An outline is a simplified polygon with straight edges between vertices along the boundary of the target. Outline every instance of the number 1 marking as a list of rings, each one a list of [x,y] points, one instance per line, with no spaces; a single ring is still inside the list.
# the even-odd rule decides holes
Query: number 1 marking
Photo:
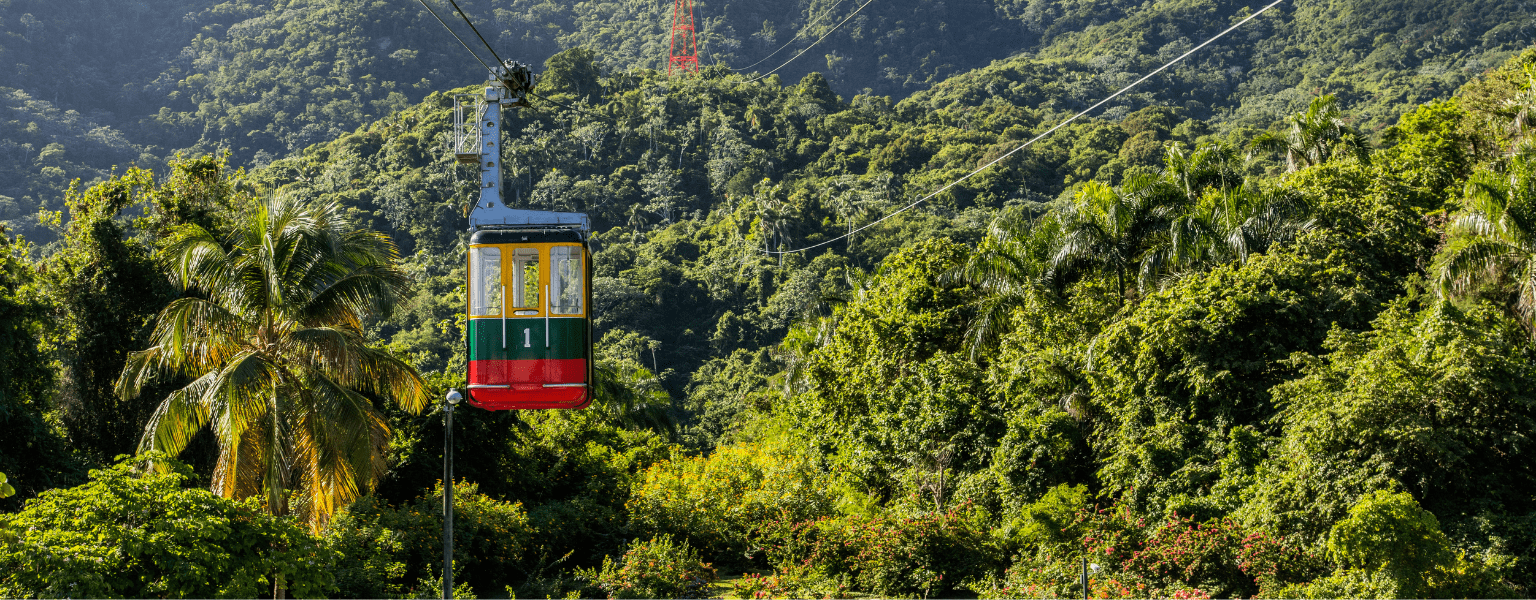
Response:
[[[524,329],[525,336],[525,340],[524,347],[527,348],[531,347],[531,336],[530,329],[526,328]]]

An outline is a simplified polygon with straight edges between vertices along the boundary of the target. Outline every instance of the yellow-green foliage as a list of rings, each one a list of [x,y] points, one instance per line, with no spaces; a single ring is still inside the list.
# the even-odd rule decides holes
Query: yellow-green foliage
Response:
[[[861,591],[884,597],[931,596],[957,590],[1000,568],[1002,554],[987,536],[988,514],[969,504],[949,510],[906,513],[895,509],[875,515],[849,515],[804,521],[780,520],[763,523],[754,537],[754,543],[763,549],[773,574],[764,577],[746,578],[736,586],[739,591],[777,596],[810,597]]]
[[[818,459],[803,449],[782,445],[744,444],[720,447],[708,457],[678,457],[655,464],[641,473],[627,505],[635,531],[644,535],[672,534],[705,552],[705,556],[721,561],[740,562],[752,552],[750,541],[753,530],[768,521],[781,519],[806,520],[834,513],[836,506],[836,475],[825,470]]]
[[[1512,597],[1515,591],[1504,582],[1504,571],[1510,566],[1511,558],[1492,554],[1473,557],[1454,551],[1451,540],[1443,533],[1435,516],[1424,509],[1408,493],[1379,490],[1361,498],[1350,510],[1348,516],[1334,525],[1327,541],[1328,556],[1339,566],[1333,574],[1309,583],[1280,590],[1276,597],[1332,598],[1345,597],[1411,598],[1474,597]]]
[[[247,598],[271,594],[274,584],[285,587],[295,597],[322,597],[333,589],[331,568],[338,553],[323,546],[292,519],[265,514],[255,501],[239,502],[216,496],[205,489],[188,487],[191,470],[170,460],[167,473],[143,473],[138,460],[126,459],[113,466],[91,472],[89,484],[44,492],[17,513],[0,515],[0,597],[164,597]]]

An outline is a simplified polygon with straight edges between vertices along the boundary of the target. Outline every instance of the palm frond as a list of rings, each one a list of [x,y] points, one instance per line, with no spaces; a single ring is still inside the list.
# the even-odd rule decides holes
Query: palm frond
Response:
[[[187,297],[174,300],[161,311],[150,339],[165,371],[176,373],[200,373],[221,366],[250,339],[253,325],[220,305],[202,298]]]
[[[387,315],[394,305],[403,298],[410,284],[409,276],[397,267],[385,265],[358,266],[346,275],[328,282],[322,287],[313,289],[308,301],[300,307],[295,319],[303,323],[333,323],[344,322],[361,329],[363,318],[370,315]]]
[[[205,402],[207,390],[214,385],[216,373],[209,373],[170,394],[158,405],[148,421],[138,447],[139,452],[163,452],[171,456],[177,455],[186,447],[193,435],[208,423],[211,413],[211,406]]]
[[[635,428],[645,428],[672,436],[676,431],[676,425],[669,413],[670,399],[653,374],[641,367],[628,369],[600,363],[594,369],[595,376],[593,402],[595,408],[621,424]]]
[[[1492,237],[1468,237],[1453,240],[1438,259],[1435,271],[1437,284],[1442,295],[1462,296],[1481,286],[1499,281],[1511,266],[1511,258],[1518,258],[1521,254],[1518,248]]]
[[[304,517],[317,529],[334,511],[370,490],[386,471],[384,451],[389,439],[389,427],[370,400],[353,390],[316,372],[310,372],[297,397],[294,458],[305,494]]]

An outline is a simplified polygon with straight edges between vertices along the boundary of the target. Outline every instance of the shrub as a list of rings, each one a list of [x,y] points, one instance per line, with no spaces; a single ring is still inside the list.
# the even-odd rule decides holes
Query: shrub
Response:
[[[90,482],[76,487],[46,491],[28,502],[19,513],[0,515],[0,597],[254,597],[272,593],[275,581],[295,597],[323,596],[333,588],[330,571],[337,554],[321,545],[293,520],[262,513],[255,500],[240,502],[220,497],[204,489],[189,488],[190,469],[169,459],[158,459],[170,472],[142,474],[135,469],[135,459],[126,459],[109,468],[90,471]]]
[[[791,564],[773,572],[764,574],[746,573],[732,584],[732,595],[744,598],[846,598],[851,597],[847,584],[837,582],[817,573],[814,568],[806,564],[796,565]]]
[[[1228,518],[1199,523],[1190,518],[1173,515],[1152,524],[1123,507],[1080,511],[1072,527],[1083,531],[1082,541],[1042,546],[1034,557],[1021,558],[998,580],[985,581],[977,590],[985,597],[1010,597],[1047,595],[1070,596],[1081,595],[1080,573],[1083,555],[1100,569],[1089,577],[1090,596],[1106,598],[1153,597],[1186,598],[1247,597],[1284,588],[1288,584],[1303,581],[1321,571],[1318,560],[1288,545],[1285,540],[1260,531],[1250,531]]]
[[[1399,592],[1408,596],[1418,596],[1426,591],[1426,576],[1452,562],[1454,557],[1449,548],[1450,542],[1442,532],[1434,515],[1425,510],[1408,494],[1378,491],[1364,497],[1351,508],[1348,517],[1335,524],[1328,539],[1329,556],[1343,567],[1363,570],[1367,572],[1386,571],[1399,583]]]
[[[388,597],[436,592],[433,581],[441,581],[442,486],[397,509],[371,497],[364,497],[336,516],[326,532],[326,544],[344,555],[335,570],[339,594],[348,597]],[[499,501],[480,493],[474,483],[460,483],[455,487],[454,552],[455,580],[469,585],[481,594],[502,590],[514,574],[527,572],[528,549],[534,536],[521,504]]]
[[[1471,559],[1451,550],[1451,542],[1441,530],[1437,518],[1406,493],[1378,490],[1361,498],[1350,510],[1348,516],[1334,525],[1327,541],[1328,555],[1339,567],[1331,575],[1306,584],[1284,589],[1277,595],[1311,598],[1344,597],[1512,597],[1515,591],[1504,581],[1503,572],[1514,561],[1509,557],[1492,554]]]
[[[945,512],[934,512],[908,517],[888,515],[823,518],[811,521],[775,520],[761,526],[754,535],[774,569],[771,579],[763,582],[764,587],[803,594],[808,593],[819,595],[845,593],[852,588],[882,596],[905,595],[931,596],[955,589],[965,581],[978,579],[990,573],[999,563],[978,511],[964,507]]]
[[[617,563],[605,557],[600,570],[590,570],[585,573],[611,598],[699,598],[713,596],[710,586],[718,577],[710,564],[701,561],[698,552],[685,541],[674,541],[668,534],[647,540],[634,542]]]
[[[678,458],[660,462],[643,471],[627,505],[634,530],[641,535],[671,535],[685,540],[713,562],[737,565],[747,563],[753,529],[766,521],[781,519],[796,521],[832,514],[834,502],[830,476],[818,467],[811,456],[781,446],[739,445],[719,448],[708,457]]]

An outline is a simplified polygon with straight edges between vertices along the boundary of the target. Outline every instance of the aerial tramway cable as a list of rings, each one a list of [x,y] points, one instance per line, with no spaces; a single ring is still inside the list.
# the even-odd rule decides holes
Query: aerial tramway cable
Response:
[[[461,17],[490,52],[497,61],[499,65],[505,65],[505,63],[481,34],[457,3],[456,0],[448,0]]]
[[[840,5],[842,0],[838,0],[833,5],[797,32],[791,39],[768,55],[749,66],[739,69],[733,69],[739,72],[749,70],[753,68],[777,54],[801,37],[812,26],[818,23],[824,18],[829,15]]]
[[[865,7],[873,3],[876,0],[869,0],[863,4],[858,6],[856,10],[811,44],[787,61],[771,70],[748,81],[747,83],[755,82],[764,78],[774,73],[788,65],[814,47],[859,13]]]
[[[1181,55],[1089,107],[1045,131],[1015,148],[921,198],[877,220],[835,238],[797,249],[776,251],[760,250],[766,254],[776,254],[780,255],[798,253],[824,246],[842,240],[909,210],[929,200],[1051,134],[1165,70],[1220,38],[1235,30],[1284,1],[1276,0],[1271,3]]]
[[[495,73],[470,47],[452,28],[448,26],[446,22],[440,18],[434,10],[427,4],[425,0],[418,0],[423,7],[441,24],[445,27],[451,35],[463,45],[468,52],[472,54],[480,64],[490,72]],[[495,56],[494,50],[492,53]]]
[[[418,0],[439,23],[443,25],[448,32],[466,48],[486,70],[496,77],[497,72],[486,64],[454,30],[442,19],[438,16],[424,0]],[[480,33],[478,29],[458,5],[455,0],[449,0],[461,18],[471,29],[500,65],[505,63]],[[618,124],[610,118],[575,107],[529,90],[529,94],[566,109],[614,124]]]

